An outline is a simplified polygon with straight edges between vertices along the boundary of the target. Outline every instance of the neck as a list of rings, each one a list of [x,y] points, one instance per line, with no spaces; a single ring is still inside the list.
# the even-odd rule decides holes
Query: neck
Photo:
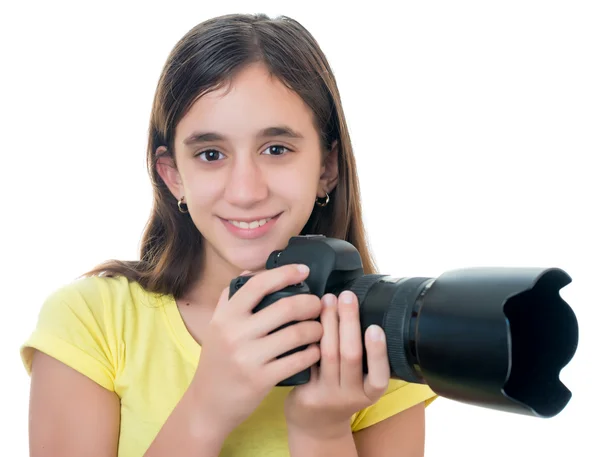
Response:
[[[196,280],[183,299],[194,305],[200,305],[212,308],[216,307],[223,289],[228,288],[231,280],[239,275],[243,271],[232,265],[216,253],[208,249],[203,249],[202,261],[202,265],[198,279]]]

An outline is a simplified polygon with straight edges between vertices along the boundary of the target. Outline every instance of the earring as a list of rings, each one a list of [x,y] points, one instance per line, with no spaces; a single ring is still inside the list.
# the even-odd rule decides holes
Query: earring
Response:
[[[326,196],[322,199],[318,197],[315,200],[316,204],[321,207],[324,207],[329,203],[330,199],[329,195],[326,191]]]
[[[182,213],[188,213],[187,203],[186,205],[184,202],[184,197],[183,195],[179,201],[178,199],[178,203],[177,203],[179,211]]]

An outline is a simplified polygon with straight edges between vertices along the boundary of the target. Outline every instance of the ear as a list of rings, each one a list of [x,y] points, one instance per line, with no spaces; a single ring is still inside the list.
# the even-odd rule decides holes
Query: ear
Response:
[[[172,156],[167,154],[167,148],[164,146],[160,146],[155,153],[159,157],[156,163],[157,172],[163,180],[171,192],[177,200],[184,196],[183,184],[179,173],[176,166],[175,161]]]
[[[330,193],[336,186],[338,182],[339,171],[338,166],[339,143],[336,139],[324,159],[321,169],[321,173],[319,181],[319,187],[317,195],[322,198],[325,197],[325,193]]]

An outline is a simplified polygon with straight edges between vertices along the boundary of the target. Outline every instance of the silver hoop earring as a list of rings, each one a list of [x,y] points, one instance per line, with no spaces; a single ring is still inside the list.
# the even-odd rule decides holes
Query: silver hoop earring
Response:
[[[187,204],[184,203],[184,199],[183,195],[179,201],[178,199],[178,203],[177,203],[179,211],[182,213],[188,213],[188,212]]]
[[[326,196],[322,199],[318,197],[315,200],[316,204],[321,207],[325,207],[329,202],[330,201],[330,197],[328,193],[326,191]]]

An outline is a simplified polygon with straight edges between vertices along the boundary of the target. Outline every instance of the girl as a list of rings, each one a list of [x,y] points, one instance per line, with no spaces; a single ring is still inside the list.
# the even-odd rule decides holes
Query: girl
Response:
[[[31,456],[118,457],[193,456],[418,456],[424,454],[424,408],[436,395],[426,386],[390,379],[385,337],[381,328],[373,326],[366,331],[366,354],[362,353],[357,297],[348,292],[321,297],[302,295],[283,299],[256,313],[251,312],[265,295],[307,278],[307,266],[291,265],[263,271],[269,253],[285,247],[292,235],[316,233],[349,241],[360,251],[366,274],[376,272],[365,240],[354,157],[338,90],[329,64],[312,36],[297,22],[285,17],[271,19],[264,15],[228,15],[203,22],[187,33],[171,52],[159,81],[151,114],[147,156],[155,203],[142,240],[140,261],[109,261],[50,295],[42,307],[36,329],[22,348],[22,358],[31,377],[30,444]],[[278,382],[310,366],[312,371],[310,383],[294,387],[275,387]],[[243,272],[253,272],[253,278],[229,300],[228,283]],[[362,356],[368,358],[369,376],[362,375]],[[303,345],[308,347],[283,358],[277,356]],[[298,322],[273,332],[293,320]]]

